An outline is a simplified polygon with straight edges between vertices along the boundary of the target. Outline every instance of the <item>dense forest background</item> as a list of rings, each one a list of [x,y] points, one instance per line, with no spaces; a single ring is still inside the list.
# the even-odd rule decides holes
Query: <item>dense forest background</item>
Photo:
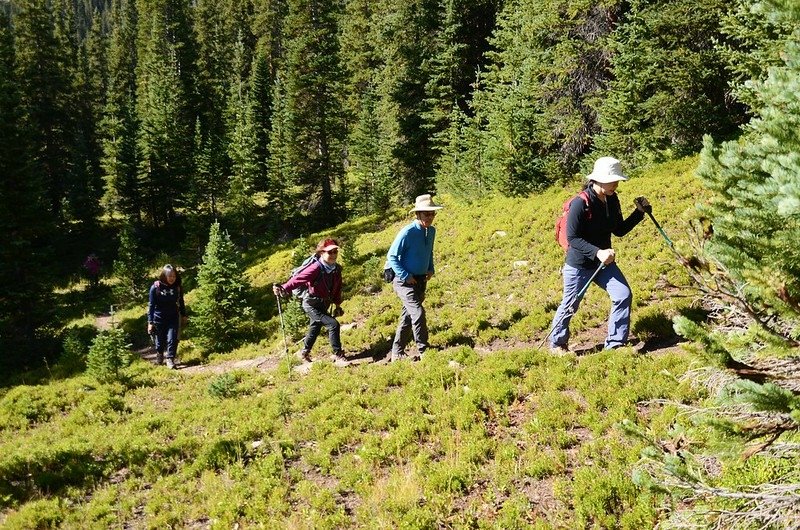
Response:
[[[0,364],[17,367],[37,363],[57,346],[49,299],[89,251],[99,251],[107,265],[120,254],[130,261],[177,251],[189,262],[199,259],[211,224],[219,220],[242,250],[258,239],[281,240],[404,203],[423,192],[448,193],[471,200],[490,194],[523,195],[568,180],[602,154],[620,157],[628,168],[699,151],[705,133],[719,140],[735,136],[759,108],[748,80],[764,79],[770,66],[781,64],[780,50],[793,27],[764,16],[756,1],[688,0],[221,0],[0,0],[0,227],[4,241],[0,254]]]

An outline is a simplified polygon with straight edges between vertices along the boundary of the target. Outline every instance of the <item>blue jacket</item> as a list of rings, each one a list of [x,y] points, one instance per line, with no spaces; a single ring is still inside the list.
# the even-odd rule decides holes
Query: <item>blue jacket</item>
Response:
[[[410,224],[401,229],[388,251],[386,264],[383,268],[392,268],[401,281],[405,282],[409,276],[416,276],[434,272],[433,251],[436,231],[434,227],[424,229],[416,219]]]
[[[178,314],[186,316],[186,312],[181,284],[177,281],[171,285],[156,280],[152,285],[149,292],[148,317],[148,322],[153,323],[173,322],[178,320]]]

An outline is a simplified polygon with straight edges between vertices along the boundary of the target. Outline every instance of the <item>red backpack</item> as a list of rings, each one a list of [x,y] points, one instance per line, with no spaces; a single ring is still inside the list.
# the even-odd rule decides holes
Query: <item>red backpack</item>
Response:
[[[586,209],[587,219],[591,219],[591,210],[589,207],[589,197],[587,192],[583,189],[578,195],[571,197],[562,204],[562,212],[555,222],[555,239],[563,249],[565,253],[568,250],[569,246],[566,233],[566,224],[570,206],[575,197],[579,196],[583,199]]]

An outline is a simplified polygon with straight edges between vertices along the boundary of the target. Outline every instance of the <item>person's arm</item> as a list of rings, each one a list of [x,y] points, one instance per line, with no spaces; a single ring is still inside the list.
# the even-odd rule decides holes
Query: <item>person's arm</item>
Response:
[[[286,292],[291,292],[292,290],[305,284],[311,284],[321,272],[319,263],[315,261],[300,271],[297,275],[291,278],[280,287]]]
[[[586,205],[582,197],[579,195],[571,201],[567,216],[566,231],[567,240],[571,249],[574,249],[587,259],[592,260],[597,259],[597,254],[601,249],[586,240],[580,236],[584,223],[590,223],[586,209]]]
[[[329,294],[331,294],[331,299],[334,304],[338,307],[342,304],[342,288],[343,284],[342,277],[342,270],[341,266],[337,265],[334,273],[333,274],[333,292]]]
[[[178,302],[179,312],[182,317],[187,317],[187,316],[182,285],[178,285]]]
[[[389,264],[394,271],[397,277],[403,282],[407,281],[410,275],[401,265],[400,258],[404,251],[407,234],[407,230],[404,228],[398,233],[387,254],[387,260]]]
[[[436,231],[434,227],[430,227],[428,230],[432,231],[431,234],[431,248],[429,260],[429,265],[428,270],[426,275],[428,280],[435,274],[434,257],[434,250]]]
[[[618,219],[615,228],[612,232],[616,237],[622,237],[628,233],[640,222],[644,219],[645,213],[636,208],[624,221],[622,218],[621,206],[619,200],[617,199],[614,206]]]
[[[149,292],[148,304],[147,317],[147,330],[149,335],[152,331],[152,327],[154,324],[156,293],[155,295],[156,290],[155,285],[151,285]]]

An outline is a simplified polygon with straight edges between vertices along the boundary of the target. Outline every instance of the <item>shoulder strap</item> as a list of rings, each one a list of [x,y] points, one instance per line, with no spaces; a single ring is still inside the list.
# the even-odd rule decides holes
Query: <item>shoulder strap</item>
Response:
[[[587,217],[587,219],[591,219],[591,214],[590,199],[587,191],[584,188],[579,194],[579,196],[583,199],[585,206],[585,210]]]

